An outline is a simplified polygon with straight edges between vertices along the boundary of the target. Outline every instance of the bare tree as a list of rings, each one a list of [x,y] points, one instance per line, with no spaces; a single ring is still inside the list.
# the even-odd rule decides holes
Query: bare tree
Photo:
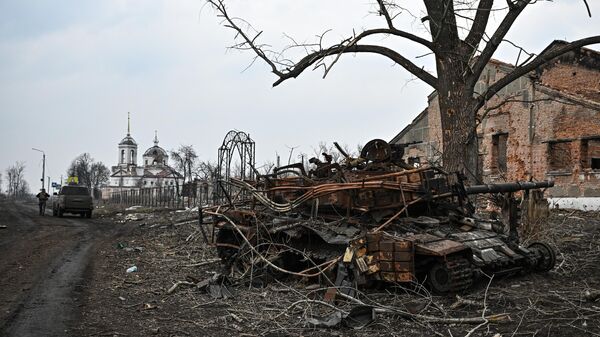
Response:
[[[205,161],[201,161],[197,163],[194,169],[194,176],[202,182],[200,196],[202,202],[206,204],[207,203],[216,202],[216,197],[217,197],[214,193],[218,178],[218,164],[215,162]]]
[[[263,165],[256,169],[263,175],[267,175],[270,174],[272,170],[275,166],[275,163],[272,161],[265,161]]]
[[[207,0],[223,20],[225,26],[235,31],[236,42],[231,48],[254,51],[256,58],[267,63],[277,78],[272,85],[276,86],[289,79],[297,77],[308,69],[324,68],[325,76],[339,60],[342,55],[348,53],[369,53],[386,57],[435,89],[441,113],[441,125],[443,132],[443,164],[447,170],[464,172],[468,174],[477,172],[477,158],[476,119],[478,110],[508,84],[555,58],[568,52],[591,44],[600,43],[600,36],[588,37],[549,49],[538,55],[531,54],[522,62],[517,64],[511,72],[490,86],[482,93],[476,93],[475,86],[488,62],[503,42],[511,43],[504,38],[524,10],[539,1],[535,0],[508,0],[504,2],[489,0],[470,1],[448,0],[422,0],[426,15],[421,19],[429,36],[420,36],[396,26],[399,16],[413,14],[401,6],[400,1],[388,0],[377,0],[373,2],[376,14],[382,17],[382,26],[355,32],[333,45],[323,45],[323,34],[316,43],[297,43],[292,39],[292,44],[283,51],[272,51],[267,44],[258,41],[262,32],[253,30],[246,20],[230,16],[225,5],[225,0]],[[402,55],[402,51],[390,48],[372,41],[383,42],[382,36],[406,39],[425,48],[435,60],[436,68],[435,75]],[[499,25],[493,30],[487,25],[492,11],[502,18]],[[307,54],[295,60],[284,53],[293,50],[304,50]],[[469,178],[475,178],[473,173]],[[381,37],[376,40],[372,37]]]
[[[217,179],[218,173],[218,167],[217,163],[208,161],[201,161],[203,162],[198,162],[194,170],[194,176],[201,180],[207,181],[208,182],[212,182]]]
[[[19,186],[16,195],[19,198],[24,198],[31,194],[28,182],[25,180],[23,180]]]
[[[95,194],[98,193],[100,187],[108,182],[110,177],[110,171],[107,166],[106,166],[101,162],[93,162],[90,167],[90,182]],[[95,197],[99,197],[97,194]]]
[[[183,173],[183,183],[190,182],[193,180],[193,176],[192,172],[198,157],[192,145],[182,145],[176,150],[170,150],[171,158],[174,162],[175,168]]]
[[[13,165],[6,169],[7,181],[8,186],[7,193],[9,197],[18,198],[23,197],[29,193],[29,187],[27,183],[24,178],[25,168],[25,162],[18,161]]]
[[[91,188],[91,177],[90,173],[93,160],[89,153],[83,153],[75,158],[71,163],[67,171],[67,175],[70,177],[77,177],[79,182],[79,183]]]
[[[109,169],[101,162],[96,162],[89,153],[83,153],[73,160],[67,172],[68,176],[74,176],[78,177],[79,183],[88,187],[93,195],[97,197],[96,193],[100,186],[108,182],[110,175]]]

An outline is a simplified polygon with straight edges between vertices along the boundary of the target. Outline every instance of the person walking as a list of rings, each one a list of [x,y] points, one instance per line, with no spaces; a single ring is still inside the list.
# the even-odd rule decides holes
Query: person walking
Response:
[[[46,193],[45,189],[42,188],[40,192],[35,196],[38,198],[39,202],[39,215],[45,215],[46,202],[50,196],[48,193]]]

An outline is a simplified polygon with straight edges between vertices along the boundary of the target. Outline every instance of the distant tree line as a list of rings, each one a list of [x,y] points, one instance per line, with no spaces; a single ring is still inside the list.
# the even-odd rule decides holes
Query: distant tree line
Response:
[[[8,167],[5,172],[6,174],[6,181],[7,187],[6,192],[8,197],[13,198],[24,198],[30,195],[30,189],[28,184],[24,177],[25,171],[25,162],[17,161],[16,163]],[[0,186],[2,186],[2,178],[0,174]]]

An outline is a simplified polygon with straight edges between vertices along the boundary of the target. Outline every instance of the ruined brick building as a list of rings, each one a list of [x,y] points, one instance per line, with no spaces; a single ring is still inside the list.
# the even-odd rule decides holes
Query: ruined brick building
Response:
[[[479,173],[485,182],[524,180],[555,180],[555,187],[547,191],[550,197],[600,197],[600,52],[583,48],[562,56],[511,83],[479,111],[480,121],[478,128],[479,150]],[[428,98],[428,107],[423,111],[390,142],[395,143],[420,143],[409,145],[405,152],[405,158],[409,163],[440,162],[442,150],[442,133],[437,93],[433,92]],[[485,69],[476,87],[476,92],[480,92],[509,72],[514,66],[493,59]],[[548,48],[566,43],[562,41],[554,41]]]

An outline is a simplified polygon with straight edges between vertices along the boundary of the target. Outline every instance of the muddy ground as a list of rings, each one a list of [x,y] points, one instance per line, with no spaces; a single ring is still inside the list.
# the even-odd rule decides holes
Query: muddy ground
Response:
[[[307,323],[308,317],[331,314],[335,310],[320,302],[325,290],[307,281],[290,278],[257,287],[244,283],[229,286],[232,297],[215,299],[204,289],[182,284],[169,294],[169,290],[178,280],[195,283],[221,271],[213,249],[204,244],[196,223],[172,225],[195,216],[184,212],[153,214],[153,219],[136,219],[119,224],[128,230],[122,235],[101,244],[86,271],[75,334],[83,336],[232,336],[466,336],[547,336],[600,336],[600,301],[593,296],[600,288],[600,213],[554,211],[540,234],[558,250],[557,268],[548,273],[503,278],[483,279],[470,292],[456,296],[434,296],[417,287],[393,287],[365,290],[358,298],[365,303],[421,315],[413,318],[391,313],[377,313],[372,323],[360,329],[339,326],[331,328],[316,328]],[[480,318],[485,307],[485,316],[492,316],[496,320],[481,324],[467,324],[452,322],[458,318]],[[358,304],[342,299],[335,303],[336,308],[348,312]],[[138,272],[126,273],[126,268],[136,265]],[[125,215],[120,215],[116,221],[122,221]]]
[[[109,221],[83,219],[78,216],[67,215],[63,218],[49,216],[50,210],[45,217],[38,214],[37,205],[33,202],[28,203],[0,200],[0,336],[60,336],[71,335],[71,327],[79,323],[75,319],[79,313],[80,288],[87,282],[83,276],[86,267],[95,256],[96,245],[119,233],[121,229]]]

